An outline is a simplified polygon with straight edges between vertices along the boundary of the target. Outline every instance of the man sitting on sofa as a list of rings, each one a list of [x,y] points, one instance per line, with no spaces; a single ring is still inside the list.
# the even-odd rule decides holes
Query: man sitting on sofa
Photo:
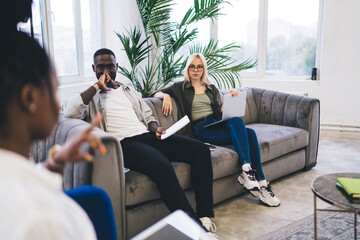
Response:
[[[209,148],[202,142],[188,137],[173,135],[164,140],[160,140],[161,135],[165,133],[166,129],[159,126],[151,110],[143,100],[140,94],[133,89],[121,83],[115,81],[118,66],[115,55],[111,50],[103,48],[94,53],[94,62],[92,66],[98,80],[96,83],[80,94],[68,100],[63,104],[62,109],[66,117],[84,119],[90,122],[99,111],[104,117],[100,127],[118,139],[122,146],[125,167],[144,174],[154,181],[162,198],[168,209],[172,212],[178,209],[183,210],[196,220],[200,221],[208,231],[212,224],[210,217],[214,217],[213,206],[213,196],[212,187],[213,177],[210,152]],[[196,198],[196,213],[192,208],[185,194],[180,185],[171,162],[184,162],[191,165],[191,179]]]

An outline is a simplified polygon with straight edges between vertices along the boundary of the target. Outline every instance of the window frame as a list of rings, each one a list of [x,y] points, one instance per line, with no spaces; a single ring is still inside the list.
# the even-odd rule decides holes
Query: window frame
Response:
[[[91,77],[86,77],[85,74],[84,57],[83,40],[83,36],[81,16],[81,3],[77,0],[73,0],[74,7],[75,27],[76,49],[77,58],[78,74],[70,76],[58,76],[60,86],[64,85],[79,84],[96,81],[95,75]],[[56,68],[56,63],[54,57],[54,49],[53,30],[51,18],[53,17],[51,9],[51,5],[50,0],[40,0],[41,21],[43,38],[44,47],[46,50],[55,66]],[[101,0],[98,4],[99,10],[99,15],[100,37],[99,35],[100,47],[103,43],[103,31],[102,27],[103,23],[102,12],[103,5]]]

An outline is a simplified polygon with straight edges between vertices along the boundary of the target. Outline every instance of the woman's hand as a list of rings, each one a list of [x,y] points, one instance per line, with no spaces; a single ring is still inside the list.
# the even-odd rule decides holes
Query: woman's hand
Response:
[[[163,99],[162,111],[165,116],[170,115],[171,115],[173,109],[172,107],[172,103],[170,95],[162,92],[160,90],[153,95],[153,97],[161,99]]]
[[[102,119],[102,115],[98,114],[95,120],[86,130],[72,138],[61,147],[57,145],[52,148],[49,152],[49,157],[45,163],[45,167],[51,171],[56,172],[62,174],[64,170],[66,163],[71,162],[88,161],[90,162],[94,160],[94,156],[87,152],[81,152],[80,150],[82,145],[87,141],[93,151],[98,151],[102,154],[106,154],[106,148],[98,138],[91,133],[95,126],[99,125]]]
[[[163,96],[163,101],[162,112],[163,112],[165,116],[171,115],[173,109],[172,107],[172,103],[170,95],[164,93]]]
[[[239,93],[239,91],[231,89],[229,93],[230,93],[233,97],[238,95]]]

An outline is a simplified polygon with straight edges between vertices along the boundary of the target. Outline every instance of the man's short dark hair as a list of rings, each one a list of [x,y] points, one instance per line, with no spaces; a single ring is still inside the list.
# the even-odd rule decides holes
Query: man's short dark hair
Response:
[[[97,50],[94,54],[93,58],[96,59],[94,58],[100,55],[106,54],[114,56],[115,59],[116,57],[114,53],[114,52],[109,49],[105,48],[100,48],[102,49]]]

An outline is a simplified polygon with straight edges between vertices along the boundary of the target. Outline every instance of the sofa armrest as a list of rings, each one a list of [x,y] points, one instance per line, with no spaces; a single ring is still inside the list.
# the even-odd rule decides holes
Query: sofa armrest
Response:
[[[305,169],[313,168],[316,165],[318,148],[320,124],[320,103],[318,99],[308,97],[268,90],[255,88],[251,88],[257,108],[258,122],[263,123],[281,125],[301,128],[308,131],[309,135],[309,141],[306,150],[306,156]]]
[[[64,183],[64,189],[66,190],[87,184],[95,185],[104,189],[108,194],[112,202],[116,224],[118,239],[124,239],[126,228],[125,195],[125,177],[122,150],[118,140],[107,133],[96,127],[92,132],[93,134],[101,139],[107,150],[106,155],[96,154],[93,163],[88,162],[70,163],[66,166],[63,179]],[[32,147],[32,156],[35,162],[42,162],[46,160],[46,156],[49,148],[55,144],[63,144],[72,137],[86,129],[90,124],[86,122],[78,119],[67,119],[60,116],[59,122],[50,137],[42,141],[36,141]]]
[[[149,107],[151,108],[153,115],[158,121],[160,125],[160,126],[165,127],[167,128],[171,126],[179,119],[177,107],[177,104],[173,98],[171,98],[172,102],[173,110],[171,115],[165,116],[162,111],[162,107],[163,101],[164,100],[152,97],[148,97],[150,98],[144,98],[144,100]]]

